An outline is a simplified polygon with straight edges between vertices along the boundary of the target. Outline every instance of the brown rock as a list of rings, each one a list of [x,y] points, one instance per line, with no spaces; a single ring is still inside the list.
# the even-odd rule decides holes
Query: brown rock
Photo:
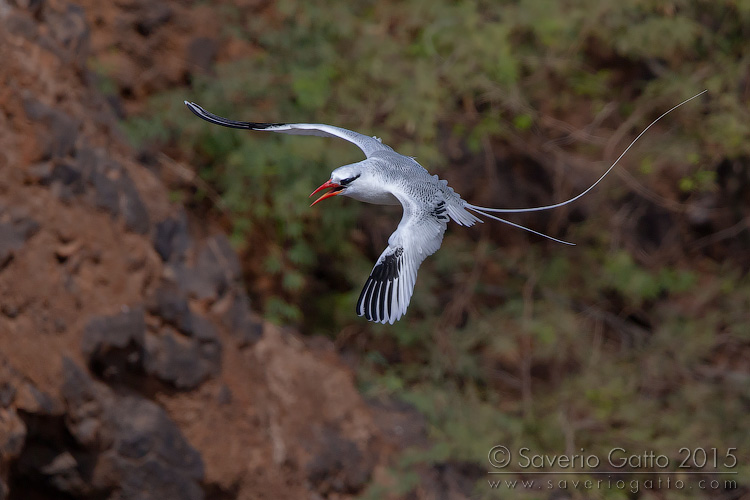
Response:
[[[23,447],[26,436],[26,427],[22,420],[13,409],[4,409],[0,408],[0,469],[2,469],[2,464],[5,464],[18,457]]]
[[[382,439],[385,427],[375,424],[373,410],[358,394],[352,373],[332,350],[310,350],[297,334],[267,325],[254,311],[243,285],[240,263],[220,228],[208,221],[194,226],[184,210],[170,205],[168,189],[120,138],[113,108],[95,87],[87,61],[114,69],[115,95],[128,114],[140,108],[152,91],[182,85],[197,66],[204,72],[220,57],[224,45],[212,6],[135,0],[112,3],[81,1],[82,11],[63,0],[49,0],[18,7],[19,2],[5,3],[0,18],[0,127],[0,229],[6,250],[0,280],[0,411],[4,420],[1,428],[0,498],[8,494],[7,484],[14,484],[13,497],[118,498],[350,498],[362,492],[395,445]],[[235,54],[247,49],[245,41],[231,42]],[[190,59],[169,56],[190,53]],[[13,359],[13,370],[2,360]]]

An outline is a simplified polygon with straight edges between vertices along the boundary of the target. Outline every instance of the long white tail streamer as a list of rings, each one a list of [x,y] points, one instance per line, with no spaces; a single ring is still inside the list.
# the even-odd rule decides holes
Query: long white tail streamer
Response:
[[[512,226],[560,243],[572,246],[575,246],[575,243],[569,242],[564,240],[558,239],[548,235],[518,224],[512,222],[484,212],[478,209],[472,205],[467,204],[466,208],[472,211],[481,215],[495,220]]]
[[[585,195],[601,182],[613,169],[638,140],[654,125],[668,114],[690,101],[709,91],[707,89],[681,102],[662,114],[647,126],[627,147],[604,173],[600,178],[584,191],[571,199],[555,204],[544,206],[528,208],[509,209],[507,208],[503,209],[483,207],[467,204],[467,207],[476,211],[480,211],[496,213],[516,213],[540,211],[548,210],[561,207],[571,203],[579,199]],[[507,222],[512,225],[515,225],[501,219],[502,222]]]

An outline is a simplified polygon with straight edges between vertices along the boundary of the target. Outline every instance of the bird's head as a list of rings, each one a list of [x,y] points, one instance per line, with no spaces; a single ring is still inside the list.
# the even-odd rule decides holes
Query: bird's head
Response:
[[[332,173],[330,179],[311,193],[310,197],[325,189],[332,188],[312,203],[311,206],[327,198],[341,194],[348,195],[357,190],[357,180],[361,177],[364,172],[360,164],[352,164],[337,168]]]

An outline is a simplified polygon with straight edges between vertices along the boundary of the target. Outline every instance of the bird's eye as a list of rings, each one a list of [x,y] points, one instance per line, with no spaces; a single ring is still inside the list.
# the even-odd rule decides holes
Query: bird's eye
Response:
[[[349,184],[361,176],[360,175],[359,173],[358,175],[344,179],[342,179],[339,183],[340,185],[345,186]]]

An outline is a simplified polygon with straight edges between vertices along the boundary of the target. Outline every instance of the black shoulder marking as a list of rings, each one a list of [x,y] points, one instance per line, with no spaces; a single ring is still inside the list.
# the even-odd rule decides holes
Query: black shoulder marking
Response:
[[[449,217],[446,213],[445,202],[441,201],[436,204],[432,211],[432,215],[440,221],[445,222],[449,221]]]

